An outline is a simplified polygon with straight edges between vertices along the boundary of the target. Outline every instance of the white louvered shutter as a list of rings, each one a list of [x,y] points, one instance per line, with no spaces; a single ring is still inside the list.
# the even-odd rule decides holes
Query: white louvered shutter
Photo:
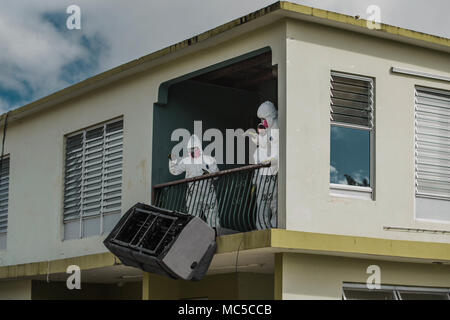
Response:
[[[362,127],[372,129],[373,127],[373,108],[374,104],[373,95],[373,83],[372,79],[359,76],[355,76],[333,72],[331,74],[331,93],[330,114],[331,124],[339,124]]]
[[[81,202],[82,177],[83,157],[83,147],[84,133],[81,133],[74,136],[68,137],[66,141],[65,179],[64,211],[64,220],[68,220],[76,218],[80,216]]]
[[[121,205],[122,175],[123,151],[123,121],[119,122],[113,123],[106,125],[105,150],[104,168],[103,177],[103,198],[102,209],[103,213],[120,213]]]
[[[0,234],[3,234],[7,232],[8,222],[8,211],[9,189],[9,181],[10,157],[4,157],[2,163],[0,182]]]
[[[66,146],[65,184],[64,207],[64,221],[68,222],[81,219],[85,219],[112,214],[119,214],[121,209],[123,142],[123,119],[95,127],[67,137]],[[101,223],[97,234],[103,232]],[[80,236],[83,237],[83,230],[80,230]]]
[[[445,200],[450,200],[450,92],[432,89],[417,87],[415,94],[415,180],[416,196],[440,199]]]

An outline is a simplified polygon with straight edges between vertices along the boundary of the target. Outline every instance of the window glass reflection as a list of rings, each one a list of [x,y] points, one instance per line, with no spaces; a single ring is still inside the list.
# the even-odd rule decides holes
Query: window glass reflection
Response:
[[[341,127],[331,125],[330,176],[330,183],[368,187],[370,186],[370,132],[365,130]]]

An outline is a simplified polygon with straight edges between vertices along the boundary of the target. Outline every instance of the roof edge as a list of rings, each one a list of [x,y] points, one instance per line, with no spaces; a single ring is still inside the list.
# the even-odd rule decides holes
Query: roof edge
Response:
[[[421,41],[425,43],[431,43],[440,46],[450,48],[450,39],[448,38],[438,36],[420,32],[387,24],[379,23],[380,27],[379,29],[372,29],[367,26],[371,21],[344,14],[334,12],[293,3],[286,1],[280,1],[280,9],[290,12],[296,13],[321,19],[344,24],[361,28],[375,33],[383,32],[391,35],[403,37],[408,39]]]

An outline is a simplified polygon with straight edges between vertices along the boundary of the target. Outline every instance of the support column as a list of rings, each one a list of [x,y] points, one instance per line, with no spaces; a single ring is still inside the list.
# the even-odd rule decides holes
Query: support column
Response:
[[[283,253],[276,253],[275,255],[274,268],[274,300],[283,300]]]
[[[150,297],[149,286],[150,278],[149,273],[145,272],[143,273],[142,284],[142,300],[151,300],[149,299]]]

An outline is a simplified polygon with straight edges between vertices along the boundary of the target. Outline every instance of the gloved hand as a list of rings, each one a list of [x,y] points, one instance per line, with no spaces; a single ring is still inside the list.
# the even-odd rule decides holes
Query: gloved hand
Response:
[[[250,129],[248,129],[248,130],[244,132],[244,136],[257,137],[258,135],[254,130]]]
[[[258,144],[258,134],[254,131],[255,130],[249,129],[242,135],[246,136],[250,137],[250,138],[254,144]]]
[[[263,161],[260,163],[265,165],[268,164],[272,163],[271,162],[271,159],[267,159]]]

